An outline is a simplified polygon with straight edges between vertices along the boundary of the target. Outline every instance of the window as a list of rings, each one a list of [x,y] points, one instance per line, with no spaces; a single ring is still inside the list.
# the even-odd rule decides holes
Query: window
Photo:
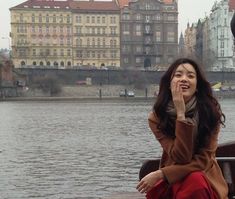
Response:
[[[67,56],[71,56],[71,50],[69,49],[67,49]]]
[[[122,17],[123,20],[130,20],[130,15],[128,14],[123,14]]]
[[[135,33],[137,36],[141,36],[141,25],[137,24],[135,27]]]
[[[76,50],[76,57],[81,58],[82,58],[82,51],[80,50]]]
[[[77,34],[81,34],[82,32],[82,28],[83,27],[80,26],[76,27],[76,30]]]
[[[67,34],[70,34],[71,33],[71,29],[68,25],[67,27]]]
[[[71,39],[69,38],[67,38],[67,45],[70,45],[71,43]]]
[[[64,27],[60,26],[60,34],[63,34],[63,28]]]
[[[137,64],[141,63],[141,58],[140,57],[136,57],[136,62]]]
[[[161,13],[160,15],[159,13],[155,15],[155,20],[159,20],[157,21],[161,20]]]
[[[112,35],[115,35],[116,33],[116,27],[110,27],[110,31]]]
[[[136,20],[141,20],[141,15],[139,14],[136,15]]]
[[[173,32],[167,32],[167,41],[170,42],[174,42],[175,40],[175,33]]]
[[[91,39],[87,38],[87,46],[90,46],[90,40]]]
[[[32,23],[36,22],[35,21],[35,16],[36,15],[32,14]]]
[[[53,23],[56,23],[56,15],[54,13],[53,18]]]
[[[92,51],[92,58],[95,58],[95,51]]]
[[[126,56],[123,60],[125,64],[128,64],[129,62],[129,58],[127,57]]]
[[[90,58],[90,51],[87,51],[86,57],[89,58]]]
[[[95,17],[93,15],[92,18],[91,23],[95,23]]]
[[[220,48],[224,48],[224,41],[221,41],[220,44]]]
[[[63,15],[60,15],[60,23],[63,23]]]
[[[151,16],[147,15],[145,17],[145,22],[149,23],[151,20]]]
[[[174,21],[174,15],[172,14],[168,14],[167,19],[169,21]]]
[[[46,33],[49,34],[49,26],[46,26]]]
[[[42,16],[43,15],[39,14],[39,23],[42,23]]]
[[[129,35],[130,33],[130,28],[129,24],[123,24],[123,35]]]
[[[57,30],[56,32],[56,26],[53,26],[53,34],[56,34]]]
[[[102,34],[106,34],[105,28],[102,28]]]
[[[67,23],[70,23],[70,17],[71,16],[67,15]]]
[[[53,51],[53,55],[56,56],[57,56],[57,49],[54,49]]]
[[[46,49],[46,54],[44,55],[49,56],[50,56],[50,49]]]
[[[36,26],[32,25],[32,32],[35,33],[35,27]]]
[[[130,52],[130,46],[128,45],[123,45],[122,50],[123,53],[127,53]]]
[[[140,46],[136,46],[136,52],[138,53],[142,53],[142,47]]]
[[[156,41],[159,42],[161,41],[161,33],[162,32],[158,31],[156,33]]]
[[[102,23],[105,23],[105,17],[102,17]]]
[[[36,56],[36,49],[33,49],[33,56]]]
[[[95,34],[95,29],[96,28],[92,27],[92,34]]]
[[[49,15],[47,13],[46,18],[46,22],[49,23]]]
[[[64,49],[60,49],[60,56],[64,56]]]
[[[86,19],[86,23],[90,23],[90,16],[87,16]]]
[[[151,7],[150,3],[146,3],[145,5],[145,9],[148,10],[152,9],[151,8]]]
[[[82,21],[82,17],[80,16],[76,16],[76,23],[81,23]]]
[[[110,52],[111,58],[116,58],[117,56],[117,51],[115,50],[111,50]]]

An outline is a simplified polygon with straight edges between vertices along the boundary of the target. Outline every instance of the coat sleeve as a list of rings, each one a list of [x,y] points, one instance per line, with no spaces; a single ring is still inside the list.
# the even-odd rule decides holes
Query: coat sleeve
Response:
[[[167,180],[170,184],[174,183],[182,179],[187,175],[192,172],[197,171],[202,171],[206,172],[212,167],[214,163],[213,159],[215,159],[215,155],[218,143],[218,134],[220,129],[221,128],[217,127],[211,137],[207,144],[204,148],[201,148],[199,152],[193,156],[192,160],[189,164],[181,165],[177,164],[168,166],[161,168]]]
[[[186,164],[190,162],[191,162],[193,156],[194,142],[193,137],[194,139],[193,133],[195,129],[194,125],[185,121],[181,121],[177,120],[176,119],[175,138],[171,138],[163,134],[157,127],[158,120],[154,113],[152,112],[151,111],[148,118],[149,126],[156,138],[159,142],[161,145],[163,149],[167,154],[170,159],[174,162],[178,164]]]

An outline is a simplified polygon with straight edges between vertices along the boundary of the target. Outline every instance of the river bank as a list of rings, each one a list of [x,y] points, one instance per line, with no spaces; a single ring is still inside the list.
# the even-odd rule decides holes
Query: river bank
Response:
[[[150,100],[155,99],[159,89],[159,85],[149,85],[142,88],[136,88],[130,85],[104,85],[100,86],[92,85],[67,86],[63,86],[60,93],[55,96],[51,96],[50,92],[44,92],[38,89],[24,89],[18,90],[18,97],[11,97],[1,98],[0,101],[58,101],[88,101],[101,100],[105,101],[116,100],[114,101],[121,100]],[[235,91],[230,90],[226,91],[217,91],[213,93],[218,99],[225,98],[235,98]],[[124,96],[120,97],[120,94],[133,90],[134,96],[130,97],[126,97]]]

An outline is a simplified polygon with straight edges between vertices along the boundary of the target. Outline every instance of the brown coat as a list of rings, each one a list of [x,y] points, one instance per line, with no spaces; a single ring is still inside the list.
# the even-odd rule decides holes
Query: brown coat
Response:
[[[160,168],[164,174],[167,180],[170,184],[174,183],[184,178],[185,176],[194,171],[203,171],[220,199],[228,199],[228,188],[220,168],[215,158],[215,153],[217,148],[219,129],[218,127],[213,134],[209,143],[196,154],[193,154],[194,148],[194,143],[195,143],[193,134],[195,126],[193,124],[182,121],[176,120],[175,135],[176,136],[174,139],[166,136],[157,128],[157,124],[158,120],[154,113],[150,113],[148,120],[149,121],[149,125],[156,138],[162,146],[163,150]]]

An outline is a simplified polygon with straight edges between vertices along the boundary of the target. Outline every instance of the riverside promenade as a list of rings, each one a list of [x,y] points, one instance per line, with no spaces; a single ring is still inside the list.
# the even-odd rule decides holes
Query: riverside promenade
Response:
[[[136,88],[132,86],[118,85],[111,85],[95,86],[97,85],[88,86],[63,86],[60,93],[56,95],[52,96],[48,93],[43,92],[39,90],[34,90],[30,89],[26,91],[18,91],[18,97],[10,97],[0,98],[0,101],[94,101],[101,100],[105,101],[128,100],[135,100],[133,101],[142,100],[151,100],[155,99],[159,89],[158,85],[149,85],[143,88]],[[230,90],[226,91],[215,91],[214,94],[217,98],[221,99],[226,98],[235,98],[235,90]],[[134,97],[124,96],[120,97],[120,92],[126,91],[134,91]]]

